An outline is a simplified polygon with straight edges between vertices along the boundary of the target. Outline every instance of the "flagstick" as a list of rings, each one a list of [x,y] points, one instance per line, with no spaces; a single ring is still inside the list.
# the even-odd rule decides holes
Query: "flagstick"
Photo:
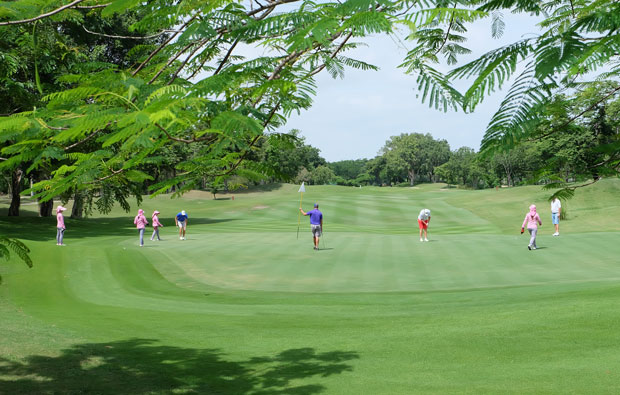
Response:
[[[300,211],[298,213],[298,224],[297,235],[297,239],[299,238],[299,234],[300,222],[301,211]],[[300,203],[300,210],[301,210],[302,206],[303,194],[303,192],[301,192]]]

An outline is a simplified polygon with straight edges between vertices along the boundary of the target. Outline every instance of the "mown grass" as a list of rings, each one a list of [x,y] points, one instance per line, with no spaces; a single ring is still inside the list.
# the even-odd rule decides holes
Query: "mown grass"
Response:
[[[0,393],[211,393],[244,394],[577,393],[614,393],[620,377],[617,306],[620,301],[618,197],[620,181],[605,180],[564,203],[570,210],[569,220],[561,223],[561,237],[553,237],[546,193],[535,187],[480,191],[442,189],[440,185],[425,185],[415,188],[371,188],[309,187],[303,201],[306,209],[317,200],[325,215],[324,250],[313,252],[306,218],[297,237],[298,186],[284,185],[265,191],[239,193],[214,201],[208,193],[193,192],[178,201],[167,197],[147,198],[142,206],[149,215],[155,208],[162,212],[164,240],[139,248],[131,214],[115,209],[110,215],[67,221],[66,247],[54,246],[55,221],[34,216],[0,219],[0,232],[24,239],[33,251],[34,269],[14,261],[0,265],[5,282],[0,288]],[[526,250],[527,238],[517,233],[530,203],[538,204],[543,221],[537,251]],[[433,209],[429,243],[418,242],[416,216],[422,207]],[[182,242],[175,234],[172,216],[183,208],[190,214],[188,241]]]

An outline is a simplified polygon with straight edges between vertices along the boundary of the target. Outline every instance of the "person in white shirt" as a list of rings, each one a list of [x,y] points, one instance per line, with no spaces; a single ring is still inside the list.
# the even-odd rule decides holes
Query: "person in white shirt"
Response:
[[[555,196],[551,202],[551,206],[552,222],[554,224],[555,228],[555,232],[552,236],[559,236],[559,224],[561,212],[561,204],[560,200],[556,197]]]
[[[428,226],[429,223],[431,218],[431,211],[428,209],[422,209],[418,217],[418,221],[420,232],[420,242],[424,241],[428,242],[427,234]],[[424,238],[422,237],[424,232]]]

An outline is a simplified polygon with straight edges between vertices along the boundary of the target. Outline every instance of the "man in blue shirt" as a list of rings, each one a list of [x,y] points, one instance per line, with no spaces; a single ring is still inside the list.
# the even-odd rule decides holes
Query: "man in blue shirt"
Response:
[[[186,229],[188,221],[188,217],[185,211],[184,210],[182,211],[176,215],[175,219],[175,223],[178,228],[179,226],[179,236],[180,240],[185,240],[185,237]]]
[[[319,237],[321,236],[323,223],[323,216],[321,212],[318,208],[319,207],[318,203],[314,203],[314,209],[306,213],[300,208],[301,213],[305,216],[310,216],[310,220],[313,237],[314,247],[315,250],[319,250]]]

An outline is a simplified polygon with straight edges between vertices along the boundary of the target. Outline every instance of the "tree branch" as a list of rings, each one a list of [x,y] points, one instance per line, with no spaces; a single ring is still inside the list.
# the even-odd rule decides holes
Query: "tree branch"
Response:
[[[554,133],[559,129],[566,127],[578,118],[582,116],[589,111],[593,110],[596,106],[603,102],[620,90],[620,85],[614,89],[609,93],[595,103],[590,106],[578,114],[572,117],[565,122],[561,125],[552,129],[550,132],[537,136],[529,141],[536,141],[549,136]]]
[[[168,33],[176,33],[180,32],[176,30],[164,30],[158,33],[148,36],[140,37],[142,36],[126,36],[110,35],[102,33],[93,32],[89,30],[85,27],[83,25],[83,28],[87,33],[103,37],[117,39],[150,39],[161,36],[162,35]]]
[[[435,55],[439,54],[439,52],[443,49],[449,38],[449,35],[454,22],[455,14],[453,11],[452,13],[449,25],[444,39],[440,47],[435,53]],[[455,2],[453,7],[456,7],[456,2]]]
[[[93,184],[99,182],[104,181],[113,177],[124,172],[125,170],[126,169],[121,169],[116,171],[112,170],[112,174],[89,182],[84,182],[84,184]]]
[[[170,140],[178,142],[187,143],[204,142],[210,140],[208,139],[215,140],[209,136],[206,135],[201,137],[189,139],[185,139],[174,137],[163,127],[157,123],[155,123],[155,126],[159,128]]]
[[[193,57],[197,51],[201,49],[204,45],[208,39],[204,39],[201,43],[199,43],[196,47],[187,57],[181,64],[173,74],[172,78],[168,81],[167,85],[171,85],[175,80],[178,76],[180,72],[184,69],[187,64]]]
[[[353,33],[353,31],[351,31],[344,39],[342,43],[334,50],[330,56],[331,59],[335,58],[339,51],[341,51],[344,46],[348,40],[352,37]],[[306,76],[308,77],[313,76],[321,71],[327,66],[324,62],[321,66],[319,66],[312,71]]]
[[[213,75],[217,75],[222,69],[225,64],[228,60],[232,53],[232,52],[239,42],[240,40],[238,37],[233,43],[220,63]]]
[[[105,4],[89,6],[78,6],[70,7],[74,9],[84,10],[88,10],[95,9],[104,8],[110,5],[112,3],[107,3]]]
[[[200,12],[198,12],[185,23],[180,27],[180,29],[172,35],[154,51],[149,55],[147,59],[142,62],[132,74],[134,76],[143,68],[144,68],[149,61],[166,46],[178,35],[178,33],[182,31],[192,22],[199,16]]]
[[[53,127],[44,122],[43,120],[39,118],[35,118],[36,121],[42,126],[48,129],[52,130],[61,131],[68,130],[68,128],[64,127]]]
[[[87,141],[97,134],[100,131],[98,130],[95,131],[85,138],[73,144],[63,148],[65,149],[63,150],[67,151]]]
[[[0,22],[0,26],[14,25],[23,24],[34,22],[54,15],[59,13],[69,8],[71,8],[86,0],[74,0],[73,2],[49,12],[29,19],[20,20],[16,21],[12,21]]]
[[[178,52],[177,53],[176,55],[169,59],[167,63],[155,74],[147,84],[149,85],[153,83],[168,67],[170,65],[184,53],[190,48],[195,45],[197,45],[199,49],[202,45],[203,45],[205,40],[202,40],[200,43],[192,42],[188,44]]]
[[[294,51],[283,59],[274,70],[271,75],[266,79],[269,81],[276,79],[280,72],[285,66],[288,62],[302,55],[305,52],[299,51]]]
[[[253,139],[248,147],[237,161],[231,168],[224,172],[220,174],[216,174],[213,176],[221,176],[228,175],[238,168],[245,158],[251,149],[261,137],[265,137],[263,134],[259,134]],[[271,121],[273,117],[279,108],[282,101],[278,101],[278,102],[272,109],[269,114],[267,119],[263,123],[263,127],[266,127]]]
[[[248,16],[252,16],[258,13],[264,11],[262,10],[272,9],[280,5],[290,3],[297,2],[301,0],[280,0],[278,1],[272,2],[267,5],[260,7],[245,14]]]

